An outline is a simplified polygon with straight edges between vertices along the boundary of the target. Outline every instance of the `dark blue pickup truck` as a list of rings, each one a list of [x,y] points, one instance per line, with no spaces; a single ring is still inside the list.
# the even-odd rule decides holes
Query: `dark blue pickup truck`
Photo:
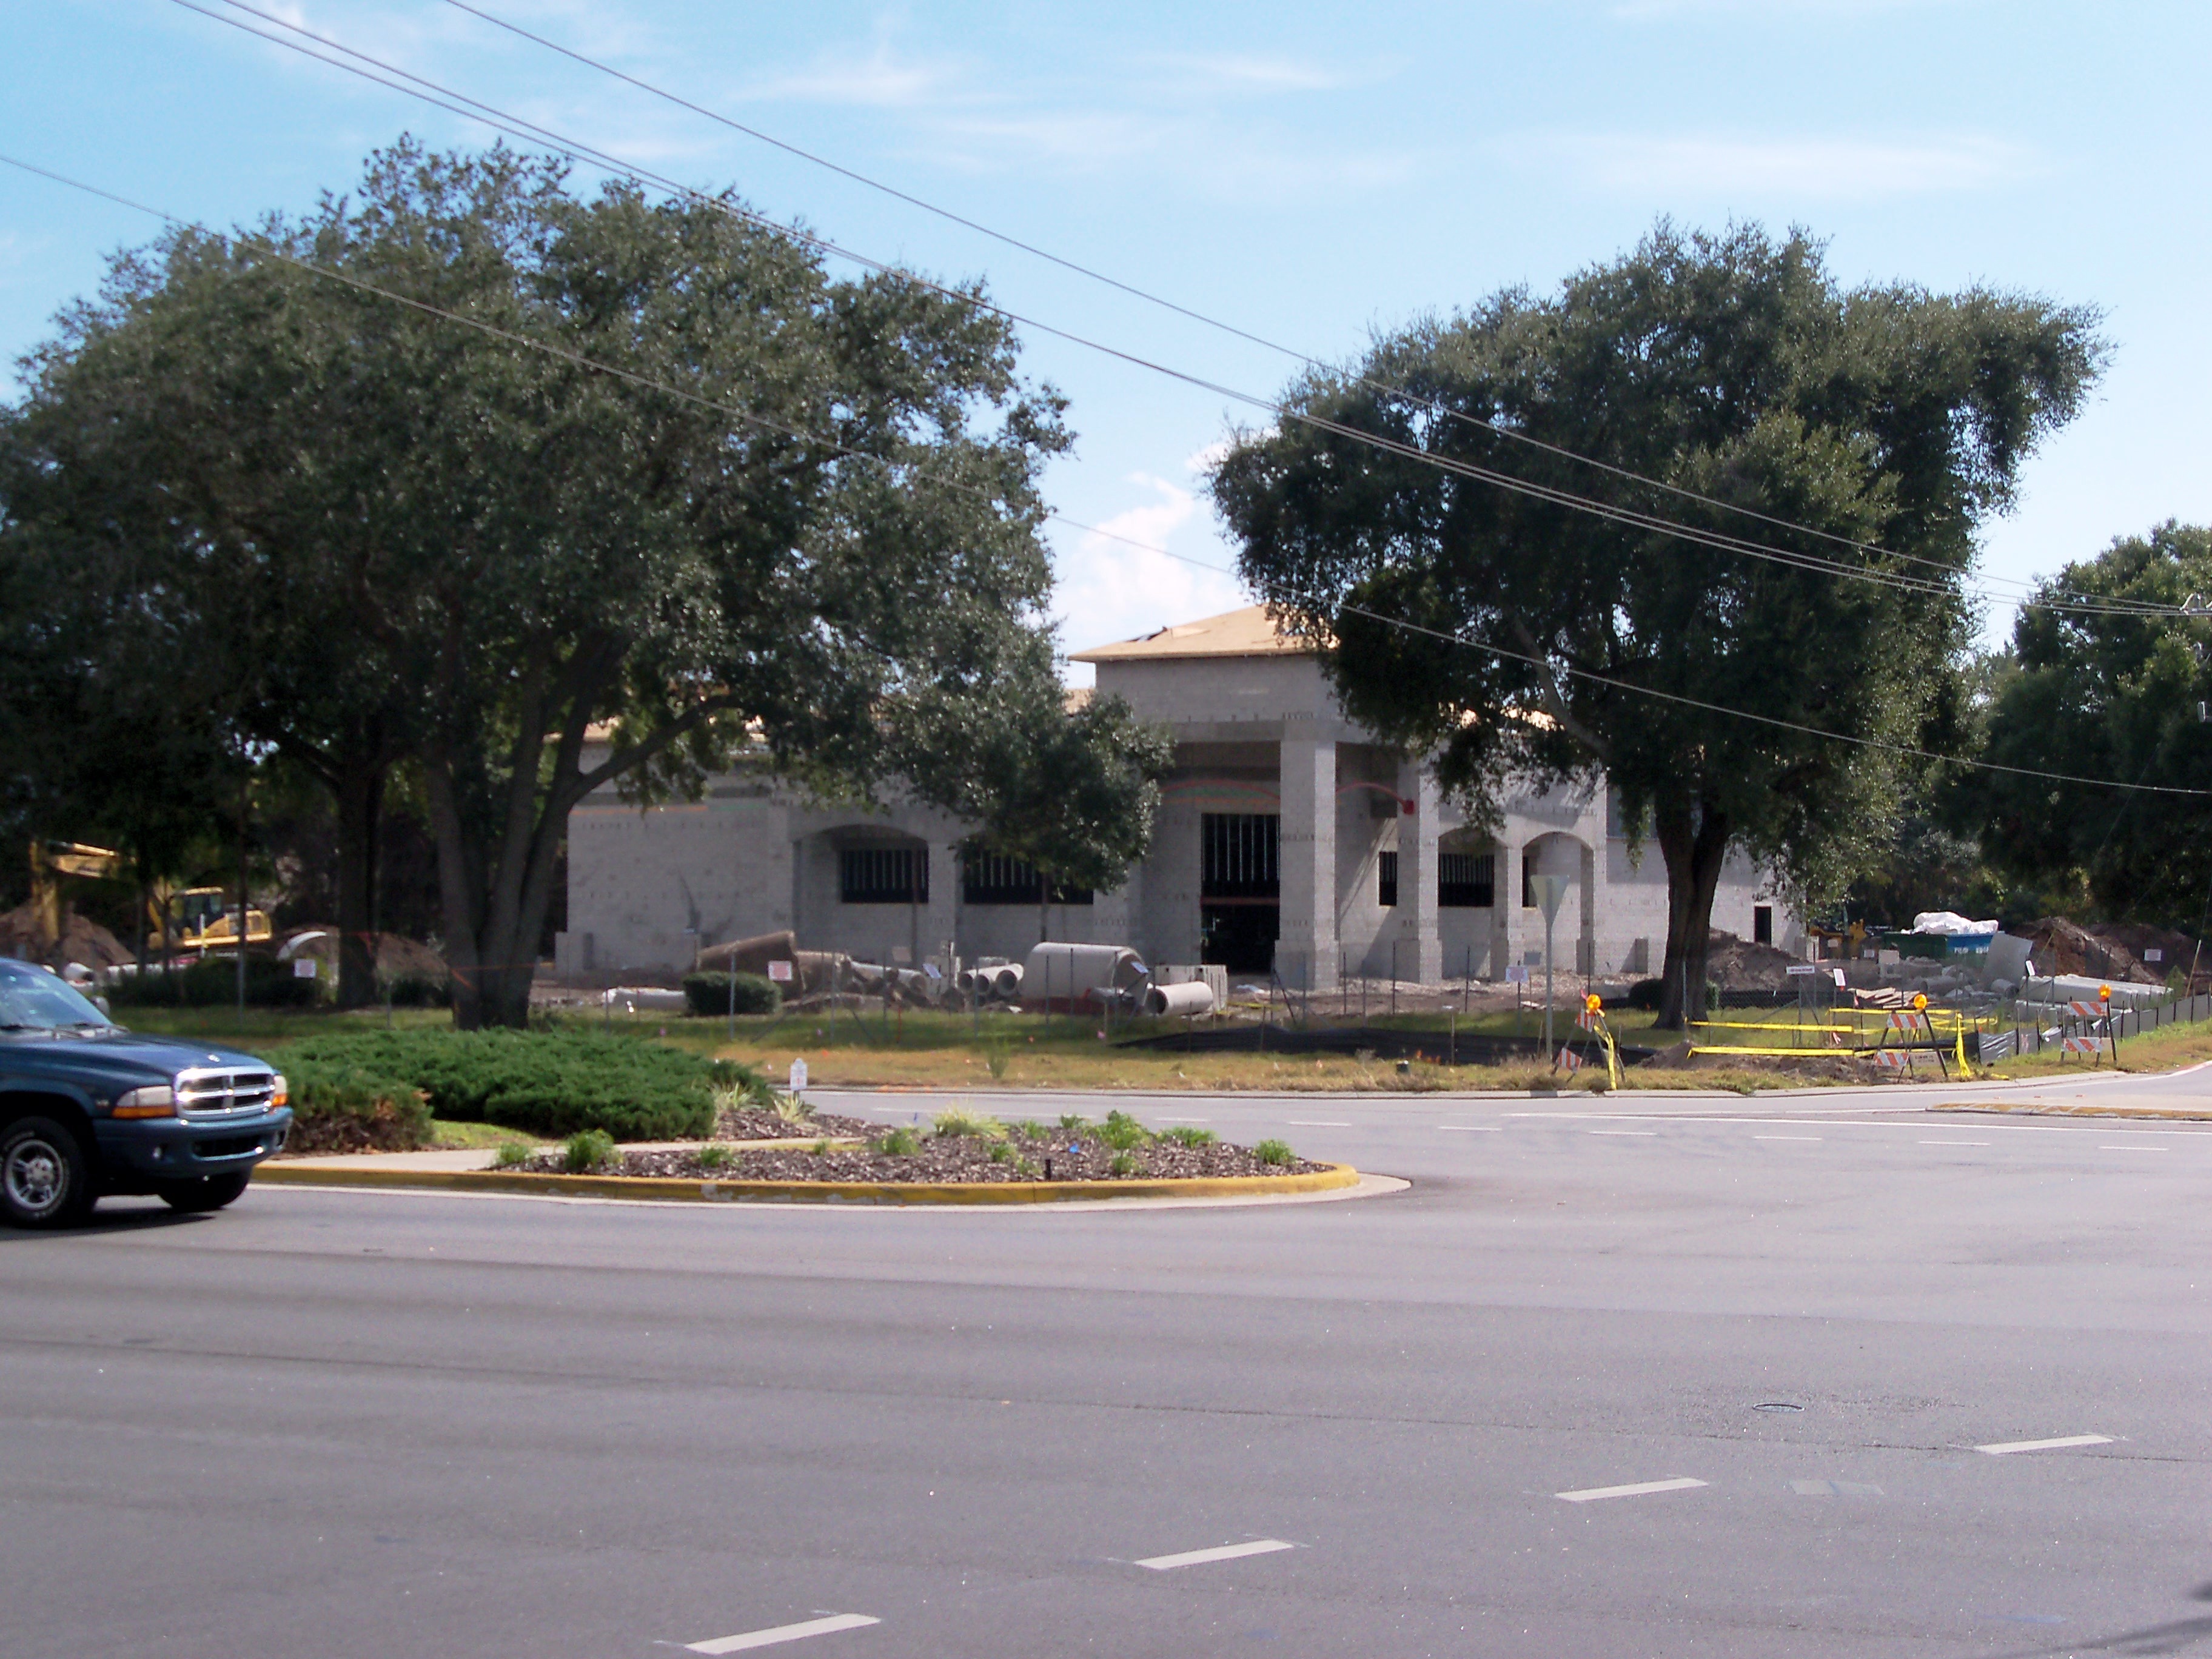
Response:
[[[253,1165],[282,1146],[291,1121],[285,1079],[261,1060],[231,1049],[129,1033],[54,975],[34,964],[0,959],[0,1218],[18,1226],[50,1227],[80,1222],[102,1194],[155,1194],[179,1211],[210,1211],[228,1204],[246,1188]]]

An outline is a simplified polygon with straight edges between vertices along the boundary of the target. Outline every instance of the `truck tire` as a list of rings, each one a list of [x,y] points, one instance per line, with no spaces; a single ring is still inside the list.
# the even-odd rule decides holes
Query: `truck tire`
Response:
[[[173,1210],[185,1214],[213,1212],[230,1204],[246,1190],[251,1176],[246,1171],[230,1174],[166,1181],[158,1185],[157,1194]]]
[[[48,1228],[73,1225],[87,1217],[96,1198],[90,1161],[80,1139],[64,1125],[45,1116],[25,1116],[0,1127],[0,1216],[18,1227]]]

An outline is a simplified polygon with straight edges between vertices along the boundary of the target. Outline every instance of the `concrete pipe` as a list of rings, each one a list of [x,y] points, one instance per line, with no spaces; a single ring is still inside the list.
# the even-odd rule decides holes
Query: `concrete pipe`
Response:
[[[1194,1017],[1210,1012],[1215,1005],[1212,988],[1202,981],[1167,985],[1153,984],[1144,996],[1144,1012],[1149,1015]]]
[[[1024,978],[1024,969],[1021,964],[1007,963],[991,971],[990,990],[994,996],[1012,1000],[1020,994]]]

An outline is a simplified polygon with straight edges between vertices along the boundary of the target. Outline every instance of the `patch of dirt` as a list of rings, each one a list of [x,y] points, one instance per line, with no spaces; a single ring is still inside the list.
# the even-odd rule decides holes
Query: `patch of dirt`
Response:
[[[880,1127],[870,1121],[830,1113],[816,1113],[799,1120],[787,1119],[771,1109],[758,1107],[732,1107],[723,1109],[716,1119],[712,1139],[734,1141],[792,1139],[807,1137],[865,1138],[872,1133],[882,1133]]]
[[[1709,935],[1707,975],[1724,991],[1783,991],[1793,989],[1796,982],[1786,971],[1792,964],[1802,965],[1802,959],[1771,945],[1757,944],[1716,928]]]
[[[1117,1150],[1095,1127],[1032,1134],[1010,1129],[1004,1138],[924,1132],[910,1152],[892,1152],[886,1146],[898,1132],[868,1123],[868,1146],[745,1151],[741,1143],[708,1153],[705,1147],[622,1153],[594,1173],[688,1179],[897,1182],[995,1182],[1241,1176],[1318,1172],[1328,1166],[1295,1158],[1285,1164],[1264,1164],[1251,1149],[1220,1142],[1194,1146],[1157,1137]],[[562,1173],[562,1154],[540,1153],[522,1168],[532,1173]],[[1127,1158],[1128,1166],[1117,1173],[1115,1159]],[[828,1119],[816,1121],[857,1123],[857,1119]]]
[[[2033,942],[2032,958],[2039,975],[2081,975],[2138,983],[2164,983],[2163,963],[2156,971],[2142,963],[2130,947],[2116,936],[2130,930],[2101,927],[2095,933],[2061,916],[2040,918],[2019,932]]]
[[[55,967],[71,962],[101,969],[133,960],[132,951],[105,927],[64,908],[61,938],[55,948],[40,955],[36,947],[36,925],[33,907],[28,902],[0,915],[0,954],[43,960]]]

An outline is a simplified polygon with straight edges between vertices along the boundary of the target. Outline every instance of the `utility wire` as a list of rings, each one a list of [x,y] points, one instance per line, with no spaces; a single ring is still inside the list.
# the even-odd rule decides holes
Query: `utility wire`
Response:
[[[853,251],[801,228],[788,225],[631,163],[238,0],[222,0],[233,9],[359,61],[347,64],[210,9],[195,0],[174,0],[183,8],[467,118],[633,182],[649,185],[875,271],[897,277],[1013,323],[1291,421],[1519,495],[1660,535],[1794,568],[1856,580],[1935,599],[1959,592],[2011,604],[2008,597],[1928,579],[1857,568],[1673,521],[1525,480],[1287,406],[1047,323]],[[2053,607],[2100,614],[2137,608],[2101,605]]]
[[[962,228],[1209,328],[1271,351],[1317,372],[1340,374],[1339,368],[1298,349],[997,229],[761,130],[461,0],[445,0],[454,9],[672,105]],[[1417,407],[1528,447],[1684,499],[1871,555],[1906,560],[1948,572],[1954,568],[1942,561],[1897,551],[1731,502],[1568,449],[1504,423],[1476,416],[1364,374],[1344,377],[1367,389],[1411,400]],[[2022,578],[1990,578],[2031,589],[2036,585]],[[2011,603],[2034,604],[2032,598]]]
[[[306,272],[532,350],[662,393],[851,459],[890,467],[887,459],[763,417],[738,406],[425,301],[266,246],[269,257]],[[1567,675],[1659,701],[1832,741],[1988,771],[2095,787],[2194,798],[2212,797],[2212,790],[2134,784],[1955,757],[1794,722],[1640,685],[1633,682],[1569,665]],[[1540,657],[1349,605],[1340,610],[1394,628],[1556,672],[1559,667]],[[0,153],[1,163],[162,220],[175,227],[216,234],[191,221],[48,168]],[[1218,574],[1236,576],[1233,571],[1047,510],[1044,519]],[[955,479],[942,482],[995,506],[998,498],[981,487]]]

